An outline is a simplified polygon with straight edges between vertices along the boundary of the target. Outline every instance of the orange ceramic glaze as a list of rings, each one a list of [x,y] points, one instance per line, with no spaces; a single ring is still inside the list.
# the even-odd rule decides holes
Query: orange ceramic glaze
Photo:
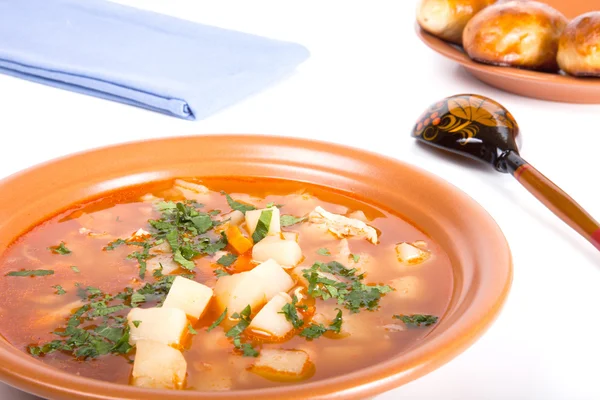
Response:
[[[131,143],[85,152],[49,162],[9,177],[0,183],[0,253],[5,252],[11,242],[32,227],[67,207],[112,191],[144,183],[188,176],[211,178],[237,177],[276,178],[305,182],[330,188],[350,196],[370,200],[372,204],[400,215],[443,248],[453,267],[453,293],[446,312],[429,334],[408,350],[390,354],[388,359],[374,365],[331,378],[264,389],[248,389],[225,392],[171,391],[145,389],[86,378],[58,370],[37,360],[0,338],[0,380],[46,399],[144,399],[148,400],[193,399],[320,399],[333,398],[356,399],[372,396],[406,383],[432,371],[450,360],[468,347],[489,327],[500,311],[508,292],[512,278],[511,256],[506,241],[492,218],[470,198],[452,186],[419,169],[390,158],[334,144],[276,137],[241,135],[217,135],[174,138]]]

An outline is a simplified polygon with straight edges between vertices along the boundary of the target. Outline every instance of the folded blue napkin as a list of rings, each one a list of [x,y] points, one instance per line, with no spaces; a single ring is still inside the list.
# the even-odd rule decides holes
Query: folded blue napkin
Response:
[[[187,119],[201,119],[273,84],[291,73],[309,54],[305,48],[299,45],[194,23],[101,0],[0,0],[0,72],[25,79],[140,107]]]

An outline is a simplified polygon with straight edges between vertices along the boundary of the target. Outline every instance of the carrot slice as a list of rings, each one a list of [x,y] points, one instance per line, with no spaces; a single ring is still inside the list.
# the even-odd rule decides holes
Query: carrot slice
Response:
[[[225,234],[227,238],[228,242],[231,246],[238,254],[242,254],[246,252],[251,249],[253,245],[252,241],[244,236],[238,226],[232,225],[227,228]]]

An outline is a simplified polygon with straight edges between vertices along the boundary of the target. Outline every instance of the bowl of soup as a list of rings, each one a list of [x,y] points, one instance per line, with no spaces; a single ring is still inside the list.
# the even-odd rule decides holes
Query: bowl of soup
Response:
[[[47,399],[220,399],[365,398],[392,389],[434,370],[465,350],[489,327],[499,313],[512,281],[511,251],[496,223],[478,204],[457,189],[426,172],[396,160],[345,146],[297,139],[247,135],[210,135],[143,141],[98,149],[58,159],[13,175],[0,182],[0,362],[0,380]]]

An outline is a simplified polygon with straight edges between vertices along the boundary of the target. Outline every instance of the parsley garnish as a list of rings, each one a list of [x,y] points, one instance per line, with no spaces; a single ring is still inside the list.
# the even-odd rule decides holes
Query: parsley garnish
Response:
[[[160,278],[164,276],[162,272],[163,271],[163,267],[162,264],[159,263],[159,268],[154,270],[153,273],[153,277],[158,278]]]
[[[61,242],[60,245],[56,246],[49,247],[48,249],[55,254],[66,255],[71,253],[71,250],[70,250],[66,247],[64,242]]]
[[[80,359],[94,358],[108,354],[127,354],[132,348],[129,344],[129,328],[127,321],[122,312],[132,307],[136,300],[154,301],[163,302],[175,277],[167,276],[152,285],[148,283],[136,291],[129,287],[122,292],[115,295],[106,294],[97,288],[91,287],[83,288],[77,283],[78,295],[86,302],[80,308],[73,312],[66,325],[52,332],[60,338],[38,346],[29,346],[29,352],[35,356],[41,356],[57,351],[61,351]]]
[[[187,328],[188,328],[188,332],[192,335],[197,335],[197,332],[189,322]]]
[[[231,275],[224,269],[222,268],[218,268],[213,271],[214,273],[217,277],[221,277]]]
[[[304,321],[299,318],[297,311],[297,307],[296,305],[298,301],[297,296],[294,295],[292,298],[292,303],[288,303],[284,305],[282,310],[277,313],[284,314],[287,321],[291,322],[294,328],[298,329],[304,325]]]
[[[230,195],[223,191],[221,191],[221,194],[225,195],[228,203],[232,210],[242,211],[240,212],[244,213],[247,211],[255,210],[256,209],[254,206],[238,202],[232,199]]]
[[[327,256],[331,256],[331,255],[330,251],[326,248],[319,248],[317,251],[318,254],[320,255]]]
[[[294,225],[303,222],[307,220],[307,217],[303,217],[299,218],[291,215],[281,215],[280,218],[280,223],[281,227],[286,227]]]
[[[209,332],[215,328],[222,323],[227,313],[227,307],[220,316],[207,328],[207,332]]]
[[[383,294],[387,293],[393,290],[390,286],[384,285],[365,285],[362,281],[364,278],[364,274],[357,275],[357,268],[349,269],[338,262],[333,261],[326,264],[319,262],[315,263],[310,269],[303,269],[303,275],[309,282],[308,291],[309,295],[326,300],[330,298],[335,298],[339,304],[344,306],[353,313],[357,313],[363,308],[372,311],[378,308],[379,301]],[[321,275],[320,272],[328,273],[343,279],[338,281]]]
[[[164,211],[169,210],[173,210],[177,208],[176,203],[175,203],[171,201],[161,201],[155,204],[156,209],[161,212]]]
[[[352,254],[350,255],[355,263],[358,263],[360,259],[360,255],[356,254]]]
[[[155,239],[160,240],[165,239],[169,244],[173,254],[173,260],[186,269],[193,270],[195,265],[192,259],[201,254],[212,254],[224,248],[227,244],[226,239],[221,236],[217,241],[211,242],[210,238],[206,236],[199,236],[206,233],[213,228],[214,224],[210,214],[198,211],[192,206],[188,204],[167,202],[168,206],[163,205],[162,210],[162,218],[157,220],[150,220],[149,223],[152,227],[154,231],[153,235]]]
[[[300,333],[299,336],[304,337],[308,340],[312,340],[318,338],[328,331],[327,330],[327,329],[324,325],[320,324],[311,323],[308,327],[303,329]]]
[[[343,321],[342,318],[342,312],[340,309],[336,309],[338,312],[336,316],[332,322],[329,327],[329,330],[334,332],[336,333],[340,333]]]
[[[415,314],[411,315],[393,315],[393,319],[398,319],[405,323],[407,326],[420,327],[423,325],[426,326],[430,326],[434,324],[438,321],[438,317],[432,315]]]
[[[248,343],[242,343],[240,348],[242,352],[244,357],[256,357],[260,354],[259,353],[256,349],[254,349],[252,345]]]
[[[237,260],[237,256],[233,254],[229,253],[225,255],[224,255],[217,260],[217,263],[223,266],[227,267],[231,265]]]
[[[77,266],[71,266],[70,268],[76,273],[80,273],[80,271]]]
[[[138,262],[140,267],[139,275],[141,279],[145,278],[146,269],[148,264],[146,263],[147,259],[151,258],[149,251],[152,246],[146,242],[142,243],[143,248],[142,252],[136,251],[128,255],[127,258],[131,259],[135,258]]]
[[[119,238],[109,243],[108,244],[105,248],[105,250],[110,251],[111,251],[118,247],[127,243],[125,240]]]
[[[142,322],[143,321],[138,320],[134,320],[133,322],[132,320],[133,325],[137,328],[139,327]]]
[[[18,271],[12,271],[6,274],[6,276],[40,276],[53,275],[55,271],[51,270],[22,270]]]
[[[324,334],[329,331],[336,333],[340,333],[342,325],[342,311],[337,308],[338,312],[336,316],[328,327],[326,327],[322,324],[318,324],[312,323],[306,328],[301,331],[299,335],[306,338],[308,340],[312,340],[318,338]]]
[[[259,242],[266,237],[269,230],[273,213],[273,210],[268,209],[262,211],[253,234],[252,237],[253,241],[255,244]]]
[[[232,338],[234,346],[243,353],[244,356],[254,357],[258,356],[259,353],[253,348],[251,344],[241,342],[241,335],[245,329],[249,326],[250,322],[251,307],[248,305],[239,313],[234,313],[231,317],[240,321],[225,333],[226,337]]]
[[[61,285],[55,285],[51,287],[57,290],[55,294],[59,295],[63,295],[67,293],[63,288]]]

